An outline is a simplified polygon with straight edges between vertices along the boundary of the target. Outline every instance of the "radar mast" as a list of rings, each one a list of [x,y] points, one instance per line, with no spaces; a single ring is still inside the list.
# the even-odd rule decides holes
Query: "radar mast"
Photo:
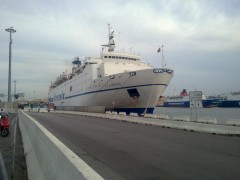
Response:
[[[115,47],[115,42],[113,38],[114,38],[114,31],[111,31],[111,27],[109,23],[108,24],[108,38],[109,40],[108,45],[103,45],[101,46],[108,47],[108,51],[110,52],[114,51]]]

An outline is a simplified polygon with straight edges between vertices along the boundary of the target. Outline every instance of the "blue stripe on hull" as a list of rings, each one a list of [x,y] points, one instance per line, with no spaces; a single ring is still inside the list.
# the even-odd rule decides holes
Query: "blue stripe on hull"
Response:
[[[164,107],[190,107],[190,102],[188,101],[182,101],[180,102],[165,102],[163,106]],[[202,102],[203,108],[207,108],[212,106],[212,100],[202,100]]]
[[[163,106],[164,107],[190,107],[189,101],[184,101],[180,102],[165,102]]]
[[[154,86],[167,86],[167,84],[146,84],[142,85],[139,85],[129,86],[117,88],[106,89],[94,91],[91,91],[87,92],[74,95],[65,97],[65,99],[68,99],[76,97],[90,94],[102,92],[117,90],[123,89],[134,88],[139,87]]]

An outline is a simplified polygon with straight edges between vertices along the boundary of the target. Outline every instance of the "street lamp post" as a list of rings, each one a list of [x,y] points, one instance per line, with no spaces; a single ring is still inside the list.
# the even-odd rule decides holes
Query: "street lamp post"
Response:
[[[18,81],[14,80],[14,103],[16,100],[16,82]]]
[[[8,102],[11,102],[11,52],[12,38],[12,33],[14,33],[17,31],[12,28],[14,27],[9,27],[11,28],[5,29],[5,30],[10,33],[10,37],[9,50],[9,67],[8,82]]]

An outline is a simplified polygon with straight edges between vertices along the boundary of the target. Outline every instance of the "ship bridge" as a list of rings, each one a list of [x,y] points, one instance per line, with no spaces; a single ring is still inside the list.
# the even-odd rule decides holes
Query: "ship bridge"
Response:
[[[140,61],[140,56],[135,54],[122,53],[114,52],[102,52],[101,56],[102,60],[127,60],[136,61]]]
[[[101,57],[104,63],[100,65],[101,73],[102,74],[105,76],[111,75],[119,73],[135,71],[147,69],[151,69],[153,67],[148,64],[141,61],[140,60],[140,56],[135,54],[122,53],[114,52],[102,52]]]

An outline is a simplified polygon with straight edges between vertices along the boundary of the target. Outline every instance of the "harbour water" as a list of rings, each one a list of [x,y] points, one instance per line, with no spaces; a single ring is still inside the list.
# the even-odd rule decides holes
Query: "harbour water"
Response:
[[[240,122],[240,108],[219,108],[215,107],[213,108],[201,108],[197,109],[197,116],[200,117],[205,117],[216,118],[218,122],[218,124],[225,124],[228,119],[238,119]],[[191,114],[191,109],[189,108],[174,108],[160,107],[156,107],[154,111],[154,114],[162,114],[167,115],[171,118],[175,116],[189,116],[191,119],[191,115],[193,118],[196,118],[196,113],[194,109],[192,110],[192,116]]]

